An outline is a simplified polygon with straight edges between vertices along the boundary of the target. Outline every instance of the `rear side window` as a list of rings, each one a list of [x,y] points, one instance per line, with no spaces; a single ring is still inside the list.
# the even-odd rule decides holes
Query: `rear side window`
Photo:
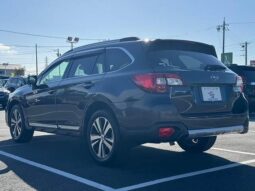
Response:
[[[153,50],[155,51],[150,51],[148,55],[150,61],[155,69],[168,70],[174,69],[185,70],[205,70],[205,68],[209,65],[215,65],[224,66],[217,58],[211,55],[203,53],[190,51],[172,50],[159,50],[157,51]]]
[[[92,54],[94,55],[89,55],[81,57],[75,58],[73,61],[69,76],[70,77],[81,77],[88,76],[94,74],[100,74],[104,73],[104,55],[102,54]]]
[[[131,64],[132,60],[131,59],[123,50],[116,48],[108,48],[106,52],[106,56],[108,71],[115,71],[125,67],[130,64]]]
[[[72,65],[69,77],[81,77],[91,75],[97,58],[97,55],[91,55],[89,56],[81,57],[74,59]]]

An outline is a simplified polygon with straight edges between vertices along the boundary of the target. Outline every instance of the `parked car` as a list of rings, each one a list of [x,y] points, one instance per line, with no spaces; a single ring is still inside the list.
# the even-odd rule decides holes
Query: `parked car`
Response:
[[[3,110],[4,109],[5,109],[8,99],[10,91],[8,90],[4,87],[0,87],[0,104]]]
[[[11,92],[15,91],[18,88],[25,85],[27,81],[25,80],[28,80],[24,77],[18,76],[17,77],[13,77],[9,78],[4,87]]]
[[[255,112],[255,67],[249,66],[240,65],[234,64],[232,64],[228,66],[230,69],[240,76],[241,76],[244,84],[244,93],[248,101],[249,105],[249,111],[252,112],[250,113]]]
[[[5,110],[5,106],[6,106],[9,94],[10,93],[4,86],[8,80],[10,78],[6,76],[0,76],[0,104],[3,110],[4,108]]]
[[[246,133],[248,129],[248,104],[242,92],[242,79],[218,60],[213,46],[201,43],[181,40],[163,40],[145,41],[130,37],[122,39],[97,43],[76,48],[66,53],[57,59],[37,77],[33,76],[28,77],[28,85],[23,86],[10,95],[6,111],[6,121],[10,129],[11,136],[15,142],[27,142],[31,140],[35,130],[61,134],[80,136],[86,143],[89,153],[95,161],[101,164],[106,164],[115,160],[126,147],[149,142],[157,143],[162,142],[178,143],[187,152],[202,152],[208,150],[214,145],[217,135],[228,133]]]
[[[7,83],[8,79],[0,79],[0,87],[5,87],[3,86]]]

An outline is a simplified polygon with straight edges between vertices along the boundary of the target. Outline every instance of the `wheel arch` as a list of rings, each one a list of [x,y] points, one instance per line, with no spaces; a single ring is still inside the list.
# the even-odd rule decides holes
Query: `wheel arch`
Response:
[[[115,114],[113,106],[109,106],[111,105],[105,102],[100,100],[101,101],[96,101],[90,104],[87,108],[85,112],[85,115],[83,120],[82,135],[85,135],[86,129],[90,118],[93,114],[95,112],[99,110],[105,110],[111,113],[111,114],[115,120],[117,124],[118,128],[119,127],[119,123],[117,118]]]

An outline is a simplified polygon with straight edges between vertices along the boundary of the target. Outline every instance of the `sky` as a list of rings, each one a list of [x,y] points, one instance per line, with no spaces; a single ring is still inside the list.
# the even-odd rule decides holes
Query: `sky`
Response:
[[[142,39],[148,38],[153,39],[159,38],[166,39],[180,39],[196,41],[207,43],[215,46],[219,58],[222,51],[222,32],[218,32],[215,27],[222,25],[224,17],[229,25],[229,29],[226,33],[226,43],[225,52],[233,52],[234,56],[234,63],[240,64],[244,64],[244,58],[241,43],[249,42],[248,49],[248,60],[255,60],[255,16],[254,12],[255,4],[255,0],[216,0],[212,1],[202,0],[95,0],[74,0],[70,1],[56,0],[9,0],[0,2],[0,63],[19,64],[25,67],[28,73],[35,73],[35,44],[38,44],[38,55],[39,71],[45,68],[46,62],[50,63],[57,58],[56,53],[57,48],[62,53],[70,49],[70,44],[65,41],[68,36],[77,37],[81,39],[75,46],[79,46],[100,41],[104,39],[113,39],[131,36],[136,36]],[[5,30],[10,31],[58,37],[59,38],[49,38],[27,35],[23,35],[4,32]]]

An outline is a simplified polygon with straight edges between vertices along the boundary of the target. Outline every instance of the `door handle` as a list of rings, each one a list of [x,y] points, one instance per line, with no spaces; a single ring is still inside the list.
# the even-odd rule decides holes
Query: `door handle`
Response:
[[[94,84],[93,82],[86,82],[82,84],[83,87],[87,89],[92,87]]]
[[[34,101],[35,103],[40,102],[40,99],[36,98]]]
[[[49,90],[48,92],[49,94],[53,94],[57,91],[55,90]]]

